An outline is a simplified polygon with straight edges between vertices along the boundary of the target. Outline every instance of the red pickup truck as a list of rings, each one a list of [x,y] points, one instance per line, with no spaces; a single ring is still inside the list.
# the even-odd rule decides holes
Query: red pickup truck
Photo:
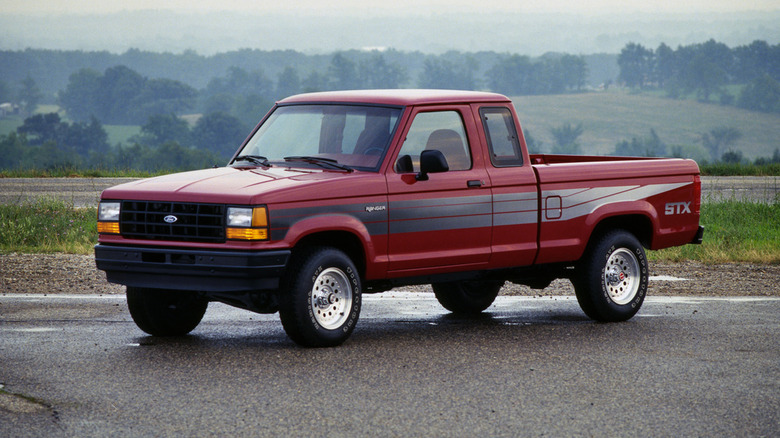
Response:
[[[99,242],[95,249],[97,267],[105,271],[110,282],[126,285],[129,311],[141,330],[157,336],[185,335],[197,326],[211,300],[262,313],[277,313],[289,338],[304,346],[335,346],[345,341],[355,328],[361,308],[361,295],[410,284],[431,284],[439,303],[454,313],[477,313],[489,307],[506,281],[542,288],[556,278],[570,278],[583,311],[596,321],[622,321],[631,318],[641,307],[648,288],[648,264],[644,250],[701,242],[699,168],[692,160],[619,157],[529,155],[511,100],[503,95],[479,92],[423,90],[383,90],[310,93],[280,100],[256,127],[225,167],[174,174],[119,185],[102,192],[98,215]]]

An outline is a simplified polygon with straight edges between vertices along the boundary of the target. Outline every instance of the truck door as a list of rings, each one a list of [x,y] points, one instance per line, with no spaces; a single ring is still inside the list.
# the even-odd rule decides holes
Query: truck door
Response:
[[[482,155],[473,151],[479,151],[480,143],[476,138],[476,123],[468,106],[454,106],[415,108],[403,134],[404,141],[393,159],[393,166],[387,172],[389,199],[389,272],[391,276],[413,275],[446,272],[446,267],[477,266],[488,263],[490,256],[492,209],[489,182]],[[426,179],[417,177],[420,170],[420,156],[424,150],[438,150],[443,154],[449,168],[446,172],[428,174]]]
[[[529,160],[523,138],[510,106],[506,105],[475,105],[474,113],[478,115],[481,122],[478,127],[482,134],[478,137],[485,140],[484,153],[491,160],[486,165],[491,182],[493,201],[493,227],[491,268],[529,265],[533,263],[538,249],[538,202],[537,179]]]

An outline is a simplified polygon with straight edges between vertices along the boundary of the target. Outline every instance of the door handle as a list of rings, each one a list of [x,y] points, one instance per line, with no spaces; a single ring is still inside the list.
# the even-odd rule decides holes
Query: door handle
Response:
[[[470,188],[477,188],[482,186],[483,184],[484,183],[480,180],[469,180],[467,183],[467,187]]]

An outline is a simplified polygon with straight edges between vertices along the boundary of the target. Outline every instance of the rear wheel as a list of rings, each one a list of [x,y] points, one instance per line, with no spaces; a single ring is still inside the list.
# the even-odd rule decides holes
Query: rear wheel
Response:
[[[308,249],[296,255],[289,265],[293,268],[286,274],[283,287],[279,297],[279,308],[282,325],[290,338],[300,345],[308,347],[328,347],[340,345],[350,336],[355,327],[361,308],[361,282],[355,265],[345,253],[334,248],[321,247]]]
[[[179,336],[187,334],[197,327],[204,315],[209,302],[194,292],[146,288],[128,287],[126,294],[129,311],[134,321],[140,329],[149,334],[156,336]]]
[[[634,316],[640,308],[646,295],[649,276],[648,264],[643,247],[632,233],[620,229],[606,233],[596,240],[580,261],[573,281],[577,298],[582,310],[592,319],[605,322],[624,321]]]
[[[477,314],[487,309],[494,301],[503,285],[504,281],[465,281],[463,282],[456,282],[438,283],[432,284],[432,288],[439,303],[446,309],[457,314]]]

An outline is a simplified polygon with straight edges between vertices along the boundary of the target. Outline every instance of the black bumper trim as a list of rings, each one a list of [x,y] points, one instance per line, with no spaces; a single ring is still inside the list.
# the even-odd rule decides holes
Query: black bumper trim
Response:
[[[703,235],[705,227],[703,226],[699,226],[697,232],[694,237],[693,240],[689,243],[694,244],[702,244],[703,240]]]
[[[210,251],[181,248],[157,248],[116,246],[97,244],[95,248],[95,257],[97,268],[106,272],[108,282],[126,285],[126,286],[213,292],[252,291],[277,289],[291,253],[289,250],[256,251]]]

